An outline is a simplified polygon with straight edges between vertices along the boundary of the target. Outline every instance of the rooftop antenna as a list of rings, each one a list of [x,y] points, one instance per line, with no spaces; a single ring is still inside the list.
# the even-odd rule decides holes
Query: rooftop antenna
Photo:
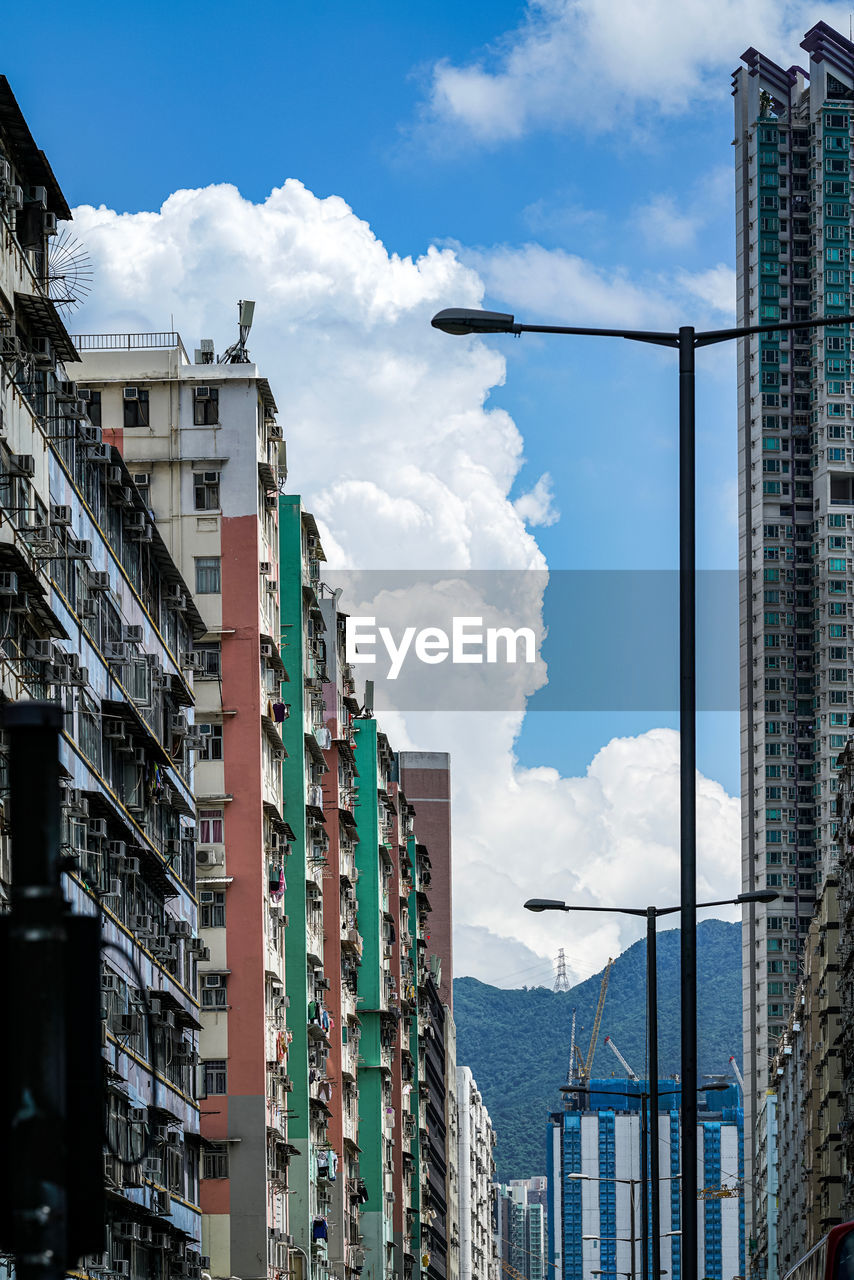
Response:
[[[553,991],[558,992],[568,992],[570,989],[570,985],[567,972],[564,948],[560,948],[556,963],[556,971]]]
[[[238,324],[239,334],[238,341],[230,346],[222,357],[221,363],[248,363],[249,359],[246,343],[252,324],[254,316],[255,302],[250,300],[239,300],[238,305]]]

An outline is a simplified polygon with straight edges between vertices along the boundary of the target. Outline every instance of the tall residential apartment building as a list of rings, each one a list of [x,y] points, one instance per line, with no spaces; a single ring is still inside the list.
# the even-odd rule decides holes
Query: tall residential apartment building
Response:
[[[199,1119],[195,1074],[198,1027],[197,967],[206,955],[198,936],[195,890],[193,773],[190,736],[193,696],[186,658],[204,623],[119,454],[91,420],[77,384],[78,356],[51,298],[51,239],[70,212],[44,154],[37,147],[5,78],[0,77],[0,663],[0,702],[49,701],[64,711],[59,747],[62,853],[67,859],[61,887],[73,913],[99,917],[105,946],[101,961],[102,1043],[106,1082],[105,1249],[80,1261],[86,1273],[144,1279],[153,1275],[199,1277],[207,1259],[200,1248]],[[17,853],[9,844],[6,743],[0,745],[0,910],[6,910]],[[66,975],[55,975],[60,992]]]
[[[755,1165],[753,1155],[758,1104],[769,1085],[769,1065],[793,1008],[802,946],[814,907],[817,883],[834,871],[839,858],[835,801],[838,755],[844,744],[852,695],[852,534],[854,530],[851,339],[846,325],[809,329],[810,317],[851,313],[851,143],[854,120],[854,44],[820,22],[802,40],[809,67],[782,68],[752,48],[734,77],[738,324],[803,323],[803,327],[760,333],[741,343],[739,355],[739,410],[743,889],[777,888],[780,902],[748,911],[744,933],[744,1040],[746,1179],[750,1215]]]
[[[218,360],[205,339],[191,363],[177,334],[86,335],[76,340],[82,357],[78,375],[91,418],[120,451],[145,502],[132,521],[143,539],[162,538],[190,587],[173,591],[174,599],[196,604],[203,632],[190,660],[196,668],[196,797],[198,808],[196,859],[201,933],[210,955],[200,966],[201,1195],[204,1251],[213,1277],[266,1278],[289,1266],[286,1048],[283,885],[290,832],[284,817],[282,767],[285,751],[278,718],[284,669],[279,646],[278,546],[278,487],[284,473],[284,453],[272,392],[239,343]]]

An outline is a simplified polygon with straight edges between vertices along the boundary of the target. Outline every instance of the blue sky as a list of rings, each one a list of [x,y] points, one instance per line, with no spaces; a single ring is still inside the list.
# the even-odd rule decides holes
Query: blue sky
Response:
[[[772,8],[763,0],[698,3],[675,12],[661,0],[639,8],[625,0],[534,0],[528,5],[499,0],[403,5],[386,0],[262,3],[241,10],[223,3],[61,4],[46,0],[38,20],[48,39],[36,38],[29,18],[4,33],[5,73],[72,206],[103,204],[119,215],[155,211],[176,191],[230,183],[257,206],[291,177],[320,199],[338,195],[391,254],[419,259],[435,244],[484,281],[486,304],[534,322],[720,327],[733,318],[732,108],[729,79],[750,43],[789,65],[816,14],[798,2]],[[506,410],[524,439],[524,456],[507,497],[511,503],[548,474],[552,497],[529,528],[551,568],[660,569],[676,565],[676,376],[672,354],[616,341],[555,338],[495,339],[487,343],[506,361],[505,379],[488,377],[487,409]],[[737,563],[735,351],[719,347],[698,355],[698,555],[702,567],[735,569]],[[529,714],[514,747],[521,766],[552,766],[563,775],[580,775],[609,739],[676,725],[672,713],[546,713]],[[700,717],[700,768],[735,796],[739,783],[737,715],[718,713]],[[450,348],[466,340],[432,334],[424,324],[424,345],[435,361],[463,359]],[[118,278],[94,235],[97,291]],[[193,341],[199,298],[183,314],[180,297],[168,309]],[[291,477],[300,488],[300,434],[295,430]],[[821,16],[847,29],[842,7],[827,5]],[[276,387],[288,435],[288,386]],[[260,297],[255,330],[264,324],[265,300]],[[474,277],[447,272],[461,289]]]

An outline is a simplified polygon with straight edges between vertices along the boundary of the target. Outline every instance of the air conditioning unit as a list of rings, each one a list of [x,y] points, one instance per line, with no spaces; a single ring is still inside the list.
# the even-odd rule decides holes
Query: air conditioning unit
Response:
[[[92,556],[92,544],[90,540],[70,540],[67,549],[67,555],[69,559],[78,560],[91,560]]]
[[[182,712],[176,712],[170,718],[170,727],[172,734],[186,734],[189,727],[186,714]]]
[[[104,647],[106,661],[118,664],[126,664],[130,661],[130,656],[128,648],[125,644],[118,642],[107,642]]]
[[[54,641],[47,639],[29,639],[26,644],[26,656],[34,660],[41,662],[49,662],[53,660],[55,649]]]
[[[129,511],[124,518],[124,525],[127,530],[141,530],[145,528],[147,524],[147,518],[145,512],[141,511]]]
[[[183,608],[186,604],[186,596],[180,584],[173,583],[166,586],[164,593],[164,598],[167,603],[173,605],[178,608]]]
[[[31,478],[35,476],[35,459],[33,455],[19,454],[13,454],[10,459],[9,470],[12,475],[21,476]]]
[[[45,210],[47,206],[47,190],[44,186],[36,185],[28,185],[25,190],[25,199],[27,204],[34,204]]]
[[[126,401],[134,401],[139,400],[138,387],[126,386],[123,390],[123,399]]]
[[[2,571],[0,574],[0,595],[17,595],[19,587],[18,582],[18,573],[10,571]]]
[[[130,917],[129,924],[132,931],[141,936],[152,936],[155,931],[153,919],[150,915],[132,913]]]
[[[139,644],[143,643],[144,633],[142,625],[132,624],[122,624],[122,641],[127,644]]]
[[[140,869],[141,865],[139,859],[135,857],[131,857],[126,859],[124,870],[130,875],[135,875],[140,874]]]
[[[171,1130],[167,1136],[167,1145],[174,1147],[182,1147],[184,1144],[184,1133],[180,1130]]]
[[[159,1178],[161,1175],[162,1163],[159,1158],[149,1157],[142,1161],[142,1169],[145,1176],[152,1178]]]
[[[54,355],[52,345],[50,339],[43,336],[32,338],[31,343],[32,351],[36,365],[40,367],[49,367],[55,363]]]
[[[101,990],[104,992],[115,992],[119,990],[119,980],[117,975],[112,973],[105,973],[101,975]]]
[[[79,436],[81,444],[87,447],[91,445],[102,443],[102,432],[100,427],[87,423],[81,423],[79,429]]]
[[[108,844],[108,851],[111,856],[119,860],[125,860],[127,849],[126,841],[116,840],[111,840]]]
[[[209,400],[211,397],[211,387],[204,385],[200,385],[195,388],[194,394],[196,400]]]
[[[123,741],[126,737],[126,728],[124,722],[116,720],[106,720],[104,724],[104,736],[107,740],[114,741]]]
[[[133,759],[134,757],[134,763],[140,766],[144,766],[147,761],[147,755],[144,748],[134,748]]]
[[[275,653],[274,646],[268,642],[261,642],[260,650],[261,656],[266,658],[273,657]]]
[[[50,523],[55,526],[66,527],[71,525],[72,521],[72,508],[68,505],[52,505],[50,511]]]
[[[81,618],[90,620],[99,618],[100,608],[97,598],[93,596],[82,601],[78,607],[78,612]]]
[[[141,1030],[142,1021],[139,1013],[128,1013],[119,1016],[119,1034],[124,1035],[138,1035]]]
[[[87,585],[90,591],[105,591],[110,589],[110,576],[108,571],[92,571],[88,574],[87,581]]]
[[[88,410],[86,401],[79,399],[74,399],[67,404],[65,411],[66,416],[73,419],[78,420],[85,418],[87,414]]]
[[[168,931],[170,935],[177,937],[192,937],[192,927],[188,921],[173,919],[168,920]]]
[[[209,989],[217,989],[225,986],[224,975],[216,973],[202,974],[202,987]]]
[[[215,866],[222,865],[223,861],[223,852],[214,846],[206,845],[200,845],[196,847],[196,862],[200,865]]]
[[[93,838],[107,838],[107,822],[103,819],[95,818],[93,819],[88,819],[87,825],[88,833]]]
[[[266,561],[259,561],[259,571],[261,575],[268,576],[273,572],[273,567],[272,562]]]
[[[58,228],[57,221],[57,217],[55,213],[48,211],[44,211],[42,218],[42,227],[44,234],[51,236],[57,234]]]
[[[108,467],[106,477],[107,483],[116,486],[122,485],[124,480],[124,475],[121,467],[113,464]]]
[[[90,461],[96,464],[103,465],[107,465],[111,464],[112,458],[112,446],[108,443],[102,441],[97,443],[93,443],[87,446],[87,455]]]

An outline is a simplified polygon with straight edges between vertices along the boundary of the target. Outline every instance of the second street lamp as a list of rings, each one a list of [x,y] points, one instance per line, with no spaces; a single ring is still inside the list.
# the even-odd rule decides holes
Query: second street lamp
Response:
[[[560,900],[533,898],[523,904],[527,910],[538,913],[550,910],[569,912],[578,911],[624,914],[646,918],[646,978],[647,1000],[649,1176],[651,1189],[651,1208],[649,1230],[651,1249],[651,1272],[653,1279],[660,1273],[660,1225],[658,1115],[659,1109],[656,921],[658,917],[682,911],[680,906],[635,908],[607,907],[566,903]],[[689,1214],[687,1206],[696,1205],[697,1191],[696,1159],[697,1085],[696,1041],[694,1038],[691,1076],[693,1093],[690,1106],[686,1105],[687,1082],[683,1077],[681,1134],[683,1183],[682,1202],[686,1207],[682,1220],[686,1249],[693,1248],[695,1260],[683,1274],[693,1275],[697,1247],[696,1207]],[[769,903],[780,896],[774,890],[759,890],[741,894],[731,899],[695,904],[695,910],[722,905],[734,905],[760,902]],[[689,1159],[693,1160],[693,1186],[687,1172]],[[688,1124],[693,1126],[693,1143],[687,1141]],[[687,1260],[682,1257],[683,1268]]]
[[[696,978],[696,590],[695,479],[695,356],[698,348],[763,333],[786,332],[854,323],[854,315],[812,316],[808,323],[787,321],[701,332],[688,325],[671,332],[527,324],[517,322],[512,314],[450,307],[436,314],[431,323],[437,329],[453,335],[506,333],[514,334],[531,333],[618,338],[677,349],[679,358],[679,678],[680,780],[681,1041],[681,1073],[686,1092],[684,1107],[685,1201],[693,1202],[697,1191],[696,1084],[697,983]],[[697,1226],[692,1220],[684,1236],[687,1267],[682,1280],[696,1280]]]

